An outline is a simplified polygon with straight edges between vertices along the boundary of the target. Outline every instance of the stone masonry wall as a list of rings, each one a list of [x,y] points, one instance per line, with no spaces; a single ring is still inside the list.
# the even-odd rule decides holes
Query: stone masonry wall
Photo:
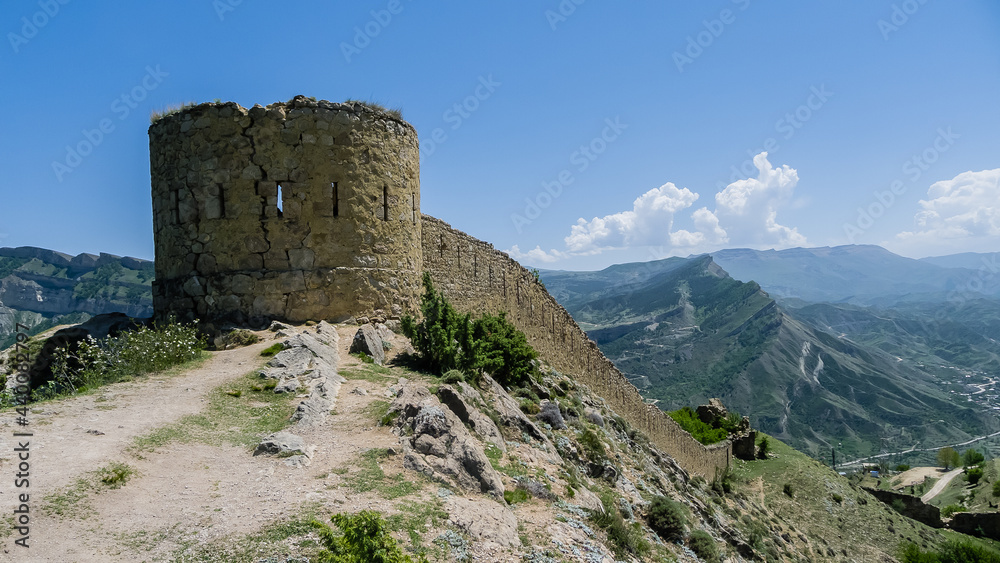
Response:
[[[160,317],[171,313],[182,319],[244,323],[259,319],[294,321],[345,318],[354,314],[388,318],[413,309],[419,298],[422,267],[418,138],[411,125],[369,105],[319,102],[299,96],[289,102],[246,109],[234,103],[210,103],[196,106],[159,119],[149,128],[155,251],[154,309]]]
[[[648,435],[652,442],[676,460],[685,471],[712,479],[717,469],[728,467],[731,460],[731,445],[728,441],[707,447],[696,440],[660,409],[645,402],[639,392],[585,334],[568,313],[534,278],[532,274],[509,256],[435,218],[423,215],[423,268],[429,271],[436,287],[462,312],[480,313],[506,311],[511,322],[526,334],[530,344],[559,371],[573,375],[607,401],[609,405],[634,426]]]

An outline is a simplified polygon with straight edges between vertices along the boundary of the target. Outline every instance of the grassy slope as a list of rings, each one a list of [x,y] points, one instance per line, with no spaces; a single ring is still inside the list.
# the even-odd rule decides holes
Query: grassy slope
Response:
[[[912,542],[924,548],[936,547],[948,539],[967,537],[945,530],[937,530],[903,517],[869,495],[852,487],[847,479],[836,474],[832,470],[771,437],[770,442],[772,454],[769,459],[749,462],[737,461],[734,468],[734,488],[737,494],[743,494],[766,507],[767,511],[777,516],[790,537],[800,533],[811,539],[816,553],[829,560],[879,560],[878,552],[895,555],[903,542]],[[999,547],[996,542],[974,540],[988,546]],[[784,493],[785,483],[791,485],[792,497]]]

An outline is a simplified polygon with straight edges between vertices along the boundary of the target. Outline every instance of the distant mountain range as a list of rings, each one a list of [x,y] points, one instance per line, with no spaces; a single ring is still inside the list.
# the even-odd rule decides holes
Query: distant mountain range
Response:
[[[76,256],[34,247],[5,248],[0,248],[0,350],[8,346],[13,342],[16,322],[31,327],[33,333],[61,324],[82,322],[91,316],[111,312],[122,312],[135,317],[148,317],[152,315],[151,283],[154,275],[153,262],[140,259],[103,254],[81,254]]]
[[[995,254],[978,254],[970,253],[917,260],[896,255],[878,246],[864,245],[845,246],[762,251],[746,249],[723,250],[711,254],[717,263],[735,278],[744,281],[754,280],[773,296],[780,298],[795,298],[811,302],[842,302],[863,305],[889,305],[910,301],[938,302],[982,296],[1000,298],[1000,258]]]
[[[1000,373],[1000,301],[987,292],[966,292],[964,301],[947,299],[965,276],[978,274],[971,268],[957,269],[900,257],[878,247],[856,246],[778,251],[726,250],[713,255],[617,265],[598,272],[541,271],[541,280],[605,352],[649,398],[668,411],[718,396],[730,407],[750,416],[755,426],[815,455],[834,445],[846,456],[874,453],[891,441],[900,445],[945,443],[996,428],[986,394],[969,397],[968,384]],[[738,269],[741,282],[726,273],[730,267]],[[971,259],[954,259],[968,266]],[[771,296],[783,295],[780,304]]]

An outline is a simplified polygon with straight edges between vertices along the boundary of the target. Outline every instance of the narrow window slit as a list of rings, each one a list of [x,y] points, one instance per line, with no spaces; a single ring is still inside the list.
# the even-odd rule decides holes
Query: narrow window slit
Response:
[[[383,190],[383,208],[382,212],[384,221],[389,221],[389,204],[388,187],[384,185]]]
[[[283,198],[282,187],[279,183],[277,186],[277,195],[276,199],[277,215],[279,218],[283,216]]]
[[[339,217],[339,212],[340,200],[339,195],[338,182],[331,182],[332,192],[332,198],[333,208],[332,213],[333,217]]]

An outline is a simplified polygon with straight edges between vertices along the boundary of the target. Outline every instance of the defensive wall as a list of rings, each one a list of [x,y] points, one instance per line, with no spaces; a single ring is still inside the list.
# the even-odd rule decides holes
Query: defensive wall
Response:
[[[573,376],[607,401],[610,406],[636,428],[646,433],[654,444],[676,460],[686,471],[712,479],[717,469],[728,467],[732,457],[732,444],[728,441],[710,446],[702,445],[659,408],[646,403],[636,387],[606,358],[596,345],[526,268],[490,244],[474,238],[431,216],[423,215],[423,268],[430,273],[436,288],[442,291],[453,305],[462,312],[479,313],[504,311],[512,323],[527,336],[529,342],[556,370]]]

